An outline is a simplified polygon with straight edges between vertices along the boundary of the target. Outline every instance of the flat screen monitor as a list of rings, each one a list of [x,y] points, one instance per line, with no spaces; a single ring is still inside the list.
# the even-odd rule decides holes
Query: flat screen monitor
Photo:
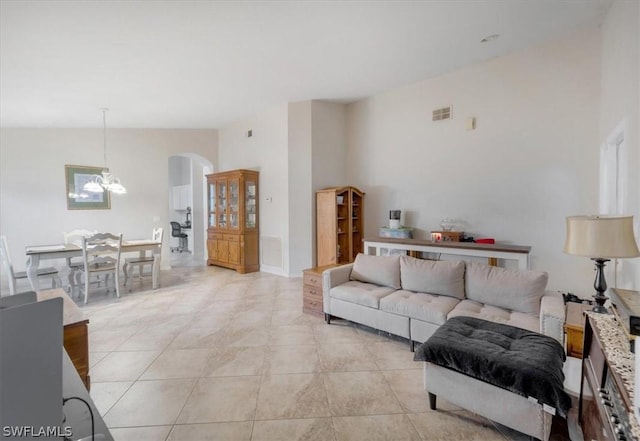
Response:
[[[35,293],[26,293],[1,299],[0,304],[0,428],[3,432],[0,437],[4,439],[20,439],[59,440],[63,422],[62,395],[63,382],[62,371],[63,339],[63,300],[59,298],[38,302],[34,300]]]

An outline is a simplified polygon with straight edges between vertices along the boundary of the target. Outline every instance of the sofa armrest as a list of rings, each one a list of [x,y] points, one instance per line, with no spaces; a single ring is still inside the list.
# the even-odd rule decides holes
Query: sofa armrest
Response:
[[[563,298],[561,293],[553,291],[546,291],[541,299],[540,312],[540,332],[543,334],[554,338],[562,344],[564,343],[564,327],[566,310]]]
[[[341,284],[348,282],[353,264],[347,264],[345,265],[328,269],[323,272],[323,309],[326,314],[330,314],[330,298],[329,293],[332,288]]]

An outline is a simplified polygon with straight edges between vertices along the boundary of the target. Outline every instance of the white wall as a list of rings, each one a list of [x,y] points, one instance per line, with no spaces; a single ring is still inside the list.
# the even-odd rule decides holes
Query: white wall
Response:
[[[603,143],[614,128],[622,121],[626,121],[626,137],[628,158],[628,192],[626,214],[634,215],[635,221],[636,239],[640,238],[638,227],[640,220],[640,73],[640,4],[636,1],[623,1],[619,0],[613,3],[602,26],[602,72],[599,140]],[[640,290],[640,258],[634,259],[620,259],[618,263],[617,286],[621,288]],[[607,276],[608,285],[613,286],[614,278]]]
[[[191,178],[192,172],[192,162],[190,158],[179,156],[174,156],[169,158],[168,162],[169,172],[168,176],[169,182],[169,190],[168,194],[170,211],[169,220],[172,221],[176,221],[182,224],[185,222],[186,216],[185,211],[178,211],[173,209],[173,187],[187,185],[192,186]],[[173,245],[177,246],[177,238],[173,240]],[[188,244],[191,249],[193,244]]]
[[[205,172],[202,162],[195,160],[191,160],[193,181],[192,186],[192,197],[193,203],[191,220],[192,218],[193,244],[188,245],[193,248],[193,255],[196,260],[202,260],[206,261],[207,257],[207,252],[206,243],[207,235],[206,231],[208,227],[206,219],[206,185]]]
[[[281,251],[281,262],[277,265],[266,265],[261,261],[261,271],[287,275],[289,271],[289,255],[284,251],[289,249],[289,194],[288,165],[288,105],[283,104],[250,118],[236,122],[219,130],[219,166],[216,171],[222,171],[245,168],[260,171],[259,189],[260,199],[259,228],[261,238],[268,238],[269,247],[279,241]],[[252,138],[247,137],[247,130],[253,130]],[[261,255],[265,251],[261,240]]]
[[[289,247],[288,251],[290,264],[289,275],[301,275],[303,270],[313,266],[313,232],[314,201],[312,183],[312,100],[298,103],[288,103],[288,162],[289,186]]]
[[[0,234],[7,236],[13,261],[19,271],[25,268],[24,246],[58,243],[62,242],[62,232],[80,228],[85,228],[124,233],[124,238],[139,238],[150,237],[152,228],[160,226],[169,231],[169,203],[168,158],[177,154],[191,152],[199,154],[215,164],[217,160],[217,130],[111,129],[107,130],[108,165],[112,173],[119,177],[128,190],[128,195],[112,195],[111,210],[66,210],[65,164],[103,166],[102,129],[1,129],[0,136]],[[164,262],[168,263],[169,247],[163,249]],[[169,234],[165,234],[165,246],[169,243]]]
[[[289,103],[286,107],[278,107],[220,130],[220,158],[221,170],[244,168],[261,170],[260,184],[261,188],[260,229],[262,238],[276,238],[280,241],[282,253],[282,266],[267,265],[261,259],[261,270],[291,276],[300,276],[303,270],[315,265],[315,189],[345,184],[346,140],[346,105],[319,101]],[[271,246],[274,242],[262,240],[261,246]],[[273,191],[269,188],[285,188],[287,192]],[[247,132],[250,128],[254,135],[248,139]],[[281,209],[286,203],[286,211]]]
[[[301,276],[303,270],[316,265],[316,243],[315,239],[316,221],[315,191],[330,186],[348,185],[345,175],[346,165],[346,104],[314,100],[288,104],[288,134],[289,206],[289,244],[290,276]]]
[[[177,156],[169,158],[169,186],[190,185],[191,183],[191,160],[186,157]]]
[[[346,122],[347,104],[334,103],[314,100],[312,110],[312,134],[313,156],[312,170],[314,191],[325,188],[346,185],[350,185],[349,177],[346,172],[347,166],[347,127]]]
[[[205,261],[207,257],[206,245],[208,222],[206,218],[206,183],[205,174],[210,173],[214,163],[195,153],[189,153],[184,156],[174,156],[169,158],[169,187],[187,185],[191,186],[191,200],[189,204],[192,210],[191,217],[191,235],[188,246],[193,255],[195,261]],[[170,209],[169,221],[176,221],[182,224],[186,221],[186,212]],[[171,246],[178,246],[178,238],[170,238]],[[173,206],[171,190],[169,194],[170,199],[169,204],[171,209]]]
[[[417,229],[417,237],[425,237],[429,230],[437,229],[441,218],[450,217],[464,220],[463,230],[475,237],[493,237],[500,242],[532,246],[532,267],[550,272],[549,288],[590,293],[593,275],[589,260],[562,254],[565,235],[565,215],[593,212],[598,206],[598,176],[600,61],[600,38],[597,32],[589,31],[470,67],[371,97],[348,106],[348,166],[346,173],[354,184],[366,192],[366,235],[376,237],[379,227],[387,224],[388,209],[400,209],[406,213],[405,224]],[[447,105],[453,105],[453,120],[431,123],[431,110]],[[465,131],[466,117],[477,117],[477,130]]]
[[[312,256],[312,266],[316,265],[317,260],[316,241],[316,214],[315,191],[325,188],[347,185],[352,185],[346,173],[347,128],[346,123],[346,113],[347,105],[322,101],[312,101],[312,124],[311,128],[312,140],[312,163],[311,168],[312,181],[311,204],[312,208],[311,215],[311,242],[313,246],[311,250]]]

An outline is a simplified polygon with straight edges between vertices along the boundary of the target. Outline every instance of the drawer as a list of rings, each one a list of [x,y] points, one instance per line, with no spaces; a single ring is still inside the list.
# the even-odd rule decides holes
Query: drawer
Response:
[[[307,298],[303,298],[303,311],[318,314],[322,314],[323,312],[323,305],[322,300],[312,300]]]
[[[233,242],[239,242],[240,238],[240,236],[239,235],[223,234],[223,240],[227,240]]]
[[[213,240],[221,239],[220,238],[221,234],[214,232],[216,231],[208,231],[208,239]]]
[[[322,289],[313,286],[305,285],[304,284],[303,291],[303,298],[305,299],[309,298],[310,299],[314,299],[318,300],[322,302],[323,296]]]
[[[322,289],[322,275],[320,274],[309,272],[305,272],[303,277],[303,281],[304,285],[314,286],[320,288],[320,292]]]

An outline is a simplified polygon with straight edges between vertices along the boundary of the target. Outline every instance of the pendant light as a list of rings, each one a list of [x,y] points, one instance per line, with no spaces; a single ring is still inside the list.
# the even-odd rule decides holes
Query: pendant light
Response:
[[[119,179],[114,176],[108,171],[107,164],[106,128],[106,112],[110,109],[106,108],[102,108],[103,116],[103,138],[104,160],[104,167],[102,171],[102,175],[93,175],[90,181],[85,184],[83,188],[86,192],[99,193],[103,192],[106,190],[116,194],[126,194],[127,192],[126,188],[121,184]]]

